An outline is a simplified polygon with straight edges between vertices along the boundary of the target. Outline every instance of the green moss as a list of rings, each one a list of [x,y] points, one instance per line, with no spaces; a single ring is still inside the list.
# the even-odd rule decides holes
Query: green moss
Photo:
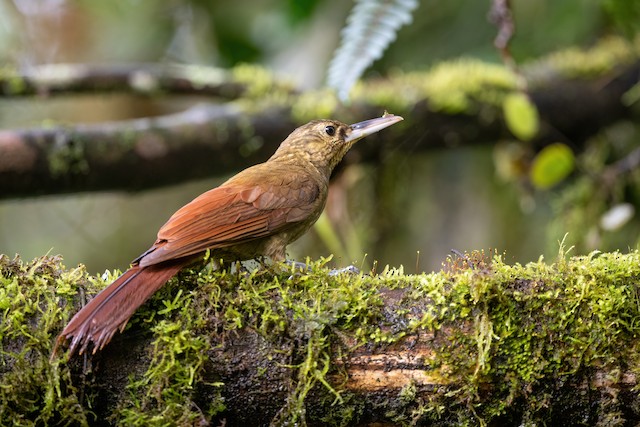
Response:
[[[285,336],[304,337],[306,342],[295,359],[300,359],[300,363],[288,367],[297,372],[291,393],[286,404],[279,412],[281,422],[304,422],[306,397],[319,384],[332,395],[334,405],[343,402],[341,395],[326,379],[332,365],[331,327],[350,328],[370,324],[370,312],[382,303],[373,288],[368,287],[365,280],[361,278],[328,276],[324,267],[330,259],[323,259],[315,262],[308,261],[309,271],[300,271],[285,265],[275,267],[284,271],[284,276],[277,275],[265,281],[269,274],[265,271],[256,271],[242,278],[239,284],[230,292],[221,293],[219,303],[222,315],[230,329],[248,327],[256,330],[271,342],[278,342]],[[274,354],[284,350],[279,346],[274,346]],[[353,409],[349,404],[345,413],[352,413]]]
[[[430,70],[406,73],[397,73],[388,80],[368,82],[357,87],[354,93],[354,98],[361,98],[373,104],[383,106],[396,114],[402,114],[408,112],[416,102],[426,98],[432,110],[449,114],[468,113],[473,111],[479,102],[500,106],[505,95],[518,88],[518,77],[512,72],[502,65],[483,62],[475,59],[465,58],[441,63]]]
[[[293,99],[293,104],[291,110],[292,119],[297,123],[305,123],[314,120],[324,118],[333,118],[339,105],[337,97],[333,91],[326,89],[316,90],[305,91]]]
[[[509,284],[503,280],[518,278],[519,282],[493,288],[481,297],[485,304],[494,303],[487,313],[493,326],[491,345],[488,353],[491,363],[485,374],[489,379],[508,378],[499,391],[505,399],[487,405],[486,412],[492,416],[503,413],[515,396],[529,399],[532,412],[542,411],[546,402],[545,378],[570,376],[585,368],[614,364],[622,342],[629,342],[637,332],[638,308],[634,289],[620,284],[632,282],[638,277],[638,271],[618,264],[619,259],[630,257],[638,259],[638,254],[623,255],[614,253],[575,258],[566,263],[560,262],[551,267],[540,262],[525,267],[505,265],[498,259],[493,266],[498,283]],[[482,334],[482,328],[476,325],[476,334]],[[478,385],[483,379],[473,381]]]
[[[518,88],[518,78],[514,73],[502,65],[488,63],[473,59],[462,59],[438,64],[425,76],[412,73],[407,75],[408,82],[421,89],[429,100],[429,104],[433,110],[454,113],[472,110],[473,104],[478,101],[496,106],[501,106],[504,95]]]
[[[85,152],[85,147],[83,141],[68,140],[64,140],[63,143],[48,147],[47,151],[47,159],[51,175],[55,177],[64,176],[71,174],[83,174],[88,172],[89,167]],[[65,132],[65,139],[70,138],[69,133]]]
[[[132,398],[122,404],[116,417],[118,424],[136,426],[167,425],[168,420],[178,425],[195,425],[225,408],[219,395],[215,402],[209,402],[211,411],[207,414],[200,412],[198,405],[192,400],[197,384],[202,381],[202,369],[207,359],[207,353],[211,346],[207,334],[200,333],[206,321],[193,306],[194,293],[179,290],[172,300],[162,300],[164,307],[154,314],[154,325],[150,328],[156,337],[153,343],[151,362],[146,372],[139,378],[131,378],[128,388]],[[209,386],[220,387],[222,383],[214,383]]]
[[[340,405],[332,405],[331,410],[325,411],[323,415],[318,420],[324,425],[329,426],[347,426],[356,424],[364,412],[366,403],[353,394],[346,392],[341,394],[342,399]],[[332,401],[326,402],[327,406],[331,405]]]
[[[623,343],[634,343],[639,317],[636,290],[623,284],[633,283],[640,273],[636,266],[640,256],[635,252],[631,254],[594,254],[551,265],[540,262],[523,266],[508,266],[497,256],[488,270],[458,270],[449,280],[444,273],[421,276],[404,276],[392,271],[386,278],[398,277],[398,285],[406,279],[413,280],[410,296],[429,300],[428,308],[419,316],[409,316],[407,324],[411,330],[442,330],[457,320],[466,320],[472,333],[463,332],[459,323],[447,341],[456,347],[442,348],[432,365],[452,367],[449,379],[458,378],[462,388],[455,392],[461,398],[448,400],[447,407],[473,408],[467,415],[485,421],[504,415],[516,399],[526,399],[532,417],[544,413],[549,397],[556,391],[547,388],[590,367],[604,369],[615,366],[621,352],[627,354]],[[414,410],[430,416],[442,412],[442,401],[435,401],[430,404]],[[491,383],[493,399],[482,398],[479,390]],[[402,418],[394,412],[395,421]]]
[[[367,81],[357,83],[352,91],[352,100],[353,104],[362,102],[371,104],[396,115],[408,115],[414,107],[416,102],[424,98],[424,94],[420,91],[410,87],[408,82],[405,78],[405,74],[397,73],[386,80]]]
[[[245,63],[237,65],[231,70],[231,75],[233,80],[246,86],[246,89],[243,94],[244,98],[252,99],[255,104],[255,99],[265,100],[272,102],[283,103],[287,101],[294,89],[292,84],[286,81],[278,80],[268,69],[258,65]]]
[[[620,37],[610,36],[601,40],[590,49],[571,48],[553,53],[527,67],[527,73],[532,79],[544,78],[552,69],[554,75],[559,75],[567,77],[593,77],[609,73],[616,67],[636,61],[640,55],[640,35],[633,40]]]
[[[610,37],[602,40],[590,49],[572,48],[556,52],[531,64],[522,65],[522,77],[515,73],[503,64],[487,62],[472,58],[462,58],[439,63],[429,70],[404,73],[396,72],[387,79],[364,81],[355,86],[353,93],[353,100],[366,102],[387,109],[395,114],[408,114],[418,101],[427,99],[430,110],[447,114],[476,114],[479,106],[501,108],[506,95],[520,91],[525,84],[534,85],[541,81],[551,78],[567,78],[594,77],[610,73],[614,67],[634,62],[640,55],[640,36],[631,41],[618,37]]]
[[[181,65],[179,66],[174,66],[177,71],[184,74],[185,78],[196,88],[199,88],[223,84],[229,78],[223,69],[196,65]]]
[[[58,360],[50,362],[51,341],[62,320],[66,320],[67,314],[62,308],[60,302],[68,297],[77,286],[91,286],[83,266],[69,270],[63,268],[60,257],[43,257],[26,264],[18,258],[12,259],[0,254],[0,358],[0,424],[20,426],[53,425],[61,422],[88,426],[91,417],[90,411],[83,411],[69,372]]]
[[[291,363],[279,367],[291,371],[287,394],[275,421],[304,424],[307,418],[320,416],[334,426],[358,423],[372,403],[345,389],[339,378],[346,378],[344,365],[334,362],[361,348],[397,348],[419,336],[432,336],[433,353],[423,367],[440,385],[425,398],[423,385],[415,381],[397,390],[393,397],[373,403],[385,411],[388,421],[401,424],[473,425],[506,422],[552,423],[558,415],[557,401],[571,402],[573,414],[587,420],[621,418],[620,408],[612,401],[593,409],[589,394],[573,397],[574,388],[562,385],[591,380],[594,370],[613,385],[626,376],[640,376],[640,345],[637,340],[640,326],[640,302],[634,285],[640,277],[640,253],[599,253],[569,258],[562,249],[558,262],[506,265],[500,256],[488,257],[481,253],[470,254],[463,262],[452,262],[444,272],[408,276],[400,269],[386,269],[379,276],[327,275],[326,259],[308,263],[309,270],[299,271],[283,264],[246,273],[241,270],[186,270],[154,296],[131,320],[135,328],[149,328],[155,337],[148,349],[149,364],[139,372],[131,372],[128,389],[110,419],[118,424],[137,425],[193,424],[225,416],[224,390],[230,385],[211,377],[209,362],[220,356],[218,344],[248,328],[265,340],[261,352],[267,360],[280,360],[283,353]],[[75,389],[69,367],[58,360],[48,362],[52,338],[73,309],[61,309],[81,285],[91,295],[113,278],[91,279],[82,268],[67,270],[52,256],[27,263],[2,257],[0,261],[0,309],[2,313],[2,356],[0,398],[2,424],[32,425],[20,418],[27,414],[40,423],[51,424],[63,418],[78,424],[90,424],[96,403],[86,389]],[[269,381],[270,373],[266,365],[256,368],[257,381]],[[195,401],[204,387],[208,390],[206,402]],[[308,405],[322,401],[322,413]]]

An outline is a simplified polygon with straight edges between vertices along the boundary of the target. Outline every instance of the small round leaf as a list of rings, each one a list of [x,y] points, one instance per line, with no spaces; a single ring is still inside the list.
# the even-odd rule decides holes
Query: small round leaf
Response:
[[[534,186],[540,189],[548,189],[559,183],[573,171],[575,161],[573,153],[567,145],[560,143],[554,143],[541,150],[534,159],[530,171],[530,179]]]
[[[537,108],[531,101],[527,95],[523,93],[518,92],[507,95],[503,102],[503,111],[506,124],[509,129],[514,136],[523,141],[529,140],[537,134],[539,129],[539,117]]]

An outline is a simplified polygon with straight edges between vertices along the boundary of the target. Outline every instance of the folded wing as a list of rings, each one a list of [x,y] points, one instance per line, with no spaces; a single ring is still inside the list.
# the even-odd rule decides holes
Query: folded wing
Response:
[[[243,181],[241,176],[237,176],[235,180],[204,193],[177,211],[159,231],[155,245],[137,260],[141,266],[148,266],[169,260],[197,254],[209,249],[223,248],[243,243],[285,231],[296,223],[305,219],[316,210],[320,189],[317,184],[297,173],[289,172],[271,175],[278,176],[278,182],[260,181],[248,179]],[[254,174],[247,174],[250,178]]]

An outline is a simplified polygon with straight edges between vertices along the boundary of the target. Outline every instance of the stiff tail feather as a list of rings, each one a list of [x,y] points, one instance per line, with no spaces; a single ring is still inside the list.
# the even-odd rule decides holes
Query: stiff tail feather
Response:
[[[89,344],[93,342],[93,353],[103,348],[111,339],[118,329],[122,332],[129,319],[140,306],[182,268],[185,264],[184,259],[179,262],[164,263],[143,267],[133,266],[91,300],[73,317],[58,337],[52,354],[52,358],[56,354],[58,347],[67,340],[71,339],[69,351],[71,356],[79,349],[80,354],[87,350]]]

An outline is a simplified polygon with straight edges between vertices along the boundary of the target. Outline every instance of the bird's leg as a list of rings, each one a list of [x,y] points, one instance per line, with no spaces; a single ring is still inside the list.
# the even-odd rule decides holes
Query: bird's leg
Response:
[[[270,267],[270,263],[268,263],[267,258],[263,256],[260,256],[254,259],[259,264],[261,268],[265,269],[269,269]]]
[[[234,266],[236,271],[240,276],[247,277],[251,274],[250,270],[246,267],[242,261],[236,261]]]

